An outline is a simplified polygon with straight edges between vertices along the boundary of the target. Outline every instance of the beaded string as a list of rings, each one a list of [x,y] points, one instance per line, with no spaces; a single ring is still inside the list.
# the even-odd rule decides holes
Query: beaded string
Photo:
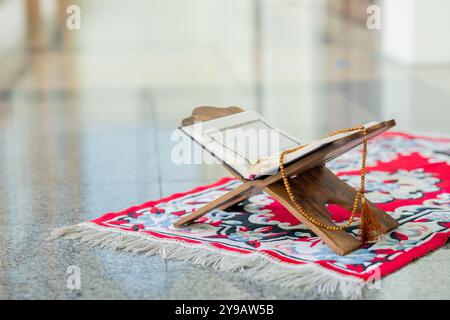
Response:
[[[351,214],[347,222],[340,225],[331,225],[320,222],[312,216],[297,202],[288,178],[285,172],[284,159],[286,155],[292,153],[305,147],[305,145],[283,151],[279,156],[279,166],[284,185],[290,199],[298,212],[314,225],[321,228],[332,231],[337,231],[345,229],[351,225],[355,219],[360,200],[364,205],[365,201],[365,196],[364,198],[365,188],[366,160],[367,156],[367,129],[362,126],[356,126],[354,127],[335,131],[327,135],[322,139],[344,133],[355,131],[362,131],[364,135],[363,144],[363,151],[361,165],[361,169],[360,190],[356,193]]]

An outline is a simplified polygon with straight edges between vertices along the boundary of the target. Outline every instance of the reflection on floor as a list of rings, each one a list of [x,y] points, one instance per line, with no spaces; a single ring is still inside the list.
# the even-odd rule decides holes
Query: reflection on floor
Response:
[[[134,257],[105,250],[75,247],[68,241],[44,242],[47,232],[56,226],[67,225],[216,180],[227,173],[217,166],[176,166],[170,161],[171,133],[195,105],[238,105],[261,112],[274,124],[303,140],[315,138],[330,130],[378,119],[396,118],[401,130],[450,134],[450,67],[432,67],[410,68],[382,58],[380,54],[378,34],[328,8],[326,1],[219,1],[197,0],[187,2],[170,0],[124,2],[115,0],[75,1],[82,10],[82,30],[69,31],[61,25],[69,1],[61,0],[53,11],[42,10],[36,19],[36,1],[24,1],[6,1],[12,14],[29,13],[29,26],[13,28],[16,37],[0,48],[0,231],[0,298],[300,298],[304,294],[251,284],[186,263],[162,260],[158,257]],[[392,275],[382,282],[382,288],[369,293],[370,298],[450,298],[449,268],[441,268],[450,262],[448,250],[443,249]],[[67,268],[71,265],[81,266],[82,290],[74,293],[66,288]]]

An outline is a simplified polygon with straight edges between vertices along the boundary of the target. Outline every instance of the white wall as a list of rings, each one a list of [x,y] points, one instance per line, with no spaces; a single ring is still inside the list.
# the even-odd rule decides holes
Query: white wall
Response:
[[[450,43],[449,39],[450,25],[450,19],[448,16],[450,12],[450,1],[446,0],[385,0],[382,4],[382,35],[383,53],[387,56],[407,64],[431,64],[450,63]]]

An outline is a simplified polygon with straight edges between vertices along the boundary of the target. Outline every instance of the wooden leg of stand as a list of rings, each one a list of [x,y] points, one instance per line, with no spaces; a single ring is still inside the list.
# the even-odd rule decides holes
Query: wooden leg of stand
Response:
[[[326,206],[327,203],[335,203],[343,207],[348,210],[351,210],[356,192],[354,189],[341,180],[325,167],[316,167],[300,174],[291,180],[291,185],[296,197],[298,203],[311,215],[317,220],[330,225],[334,225]],[[275,198],[303,223],[315,233],[335,252],[340,255],[344,255],[355,250],[360,247],[361,243],[358,239],[344,230],[338,231],[331,231],[317,227],[298,212],[289,197],[281,180],[277,182],[267,186],[264,190]],[[382,228],[383,232],[394,229],[399,223],[371,203],[370,204]]]
[[[356,191],[346,183],[341,180],[325,167],[317,167],[302,173],[291,179],[291,184],[297,200],[300,205],[316,219],[321,222],[332,225],[334,224],[326,206],[328,202],[339,205],[351,212]],[[299,220],[303,223],[315,233],[335,252],[340,255],[344,255],[353,251],[360,247],[361,241],[344,230],[338,231],[331,231],[317,227],[298,212],[289,197],[282,181],[278,180],[277,182],[265,186],[264,190],[278,201],[294,215]],[[191,223],[198,218],[217,208],[223,210],[255,194],[259,193],[261,189],[249,183],[244,183],[233,190],[209,203],[198,210],[180,218],[173,226],[179,227]],[[370,202],[368,200],[368,204],[374,213],[383,233],[392,230],[398,226],[398,222]]]
[[[332,203],[340,206],[349,211],[352,211],[353,203],[357,191],[339,178],[326,167],[322,167],[317,170],[310,171],[309,173],[315,180],[326,181],[327,189],[326,197],[327,199],[327,203]],[[382,234],[398,227],[398,222],[389,215],[374,204],[367,200],[367,203],[375,215],[377,221],[381,228]],[[302,185],[302,178],[300,175],[297,179],[300,189]]]
[[[224,210],[229,207],[244,200],[248,197],[258,192],[256,188],[245,183],[238,187],[214,200],[204,206],[198,210],[191,213],[182,217],[177,221],[174,224],[175,227],[180,227],[187,224],[191,223],[195,220],[206,214],[212,210],[219,208],[220,210]]]
[[[321,229],[310,222],[302,215],[297,210],[291,201],[285,189],[283,182],[280,181],[268,186],[263,190],[276,199],[300,221],[316,234],[335,252],[340,255],[344,255],[359,248],[361,244],[359,240],[343,230],[339,231],[329,231],[325,229]],[[317,201],[312,197],[301,195],[303,197],[303,201],[298,201],[302,206],[306,210],[319,221],[331,225],[333,224],[325,204]],[[295,190],[294,192],[299,200],[300,193]]]

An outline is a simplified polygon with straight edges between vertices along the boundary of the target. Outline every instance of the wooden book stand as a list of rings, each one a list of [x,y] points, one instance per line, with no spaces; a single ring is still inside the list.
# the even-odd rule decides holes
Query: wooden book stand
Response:
[[[362,143],[365,135],[361,132],[356,132],[344,138],[331,143],[285,167],[286,175],[291,176],[291,184],[299,204],[320,222],[332,225],[334,224],[327,209],[327,204],[336,204],[351,212],[356,190],[341,180],[323,164],[339,156]],[[244,183],[233,190],[209,203],[198,210],[180,218],[173,226],[179,227],[191,223],[196,219],[215,209],[225,210],[229,207],[263,191],[269,194],[286,208],[300,221],[307,226],[316,234],[338,255],[344,255],[358,249],[362,244],[360,240],[344,230],[338,231],[329,231],[316,226],[310,222],[296,210],[287,193],[280,173],[255,180],[248,180],[244,179],[228,165],[224,164],[225,168]],[[199,107],[193,110],[191,117],[182,120],[182,126],[187,126],[199,121],[206,121],[244,111],[238,107],[221,108],[213,107]],[[374,213],[383,233],[390,231],[398,226],[398,222],[372,203],[367,201]],[[395,120],[389,120],[372,127],[367,131],[367,140],[395,126]]]

